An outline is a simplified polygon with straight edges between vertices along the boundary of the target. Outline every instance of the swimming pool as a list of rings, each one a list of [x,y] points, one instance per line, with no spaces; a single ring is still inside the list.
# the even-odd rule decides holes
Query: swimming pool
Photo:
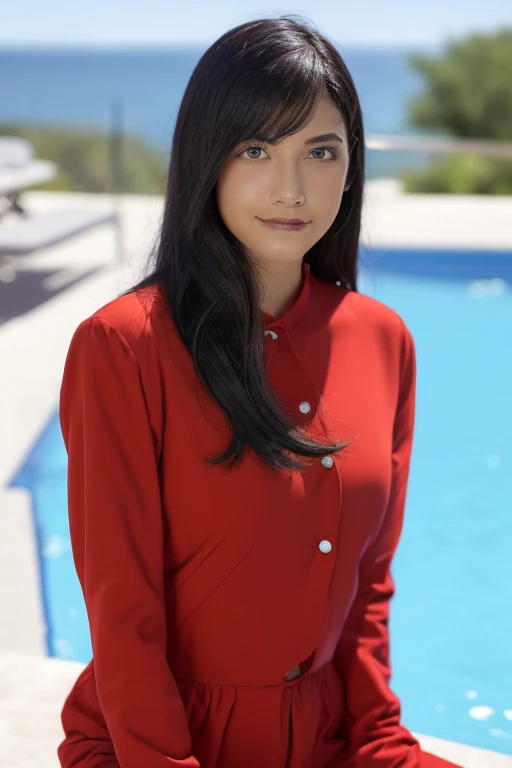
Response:
[[[360,290],[393,307],[404,319],[415,338],[418,370],[416,427],[404,529],[393,569],[397,589],[391,611],[393,687],[402,700],[403,723],[415,731],[512,755],[512,668],[508,646],[512,631],[512,582],[508,565],[512,548],[512,395],[512,253],[497,252],[385,249],[361,254]],[[71,556],[67,518],[66,479],[66,452],[62,441],[57,408],[10,485],[27,488],[31,493],[38,546],[49,655],[87,662],[92,655],[85,611]]]

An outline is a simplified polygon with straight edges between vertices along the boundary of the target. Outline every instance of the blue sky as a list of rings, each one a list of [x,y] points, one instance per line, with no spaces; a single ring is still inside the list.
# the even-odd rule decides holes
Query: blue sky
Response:
[[[512,26],[512,2],[508,0],[429,0],[423,3],[416,0],[350,0],[313,0],[275,5],[260,5],[244,0],[125,0],[92,0],[80,3],[62,0],[26,0],[10,5],[10,12],[2,14],[0,30],[0,46],[48,46],[57,45],[104,46],[130,46],[206,45],[233,26],[263,16],[275,16],[286,13],[299,13],[311,21],[332,40],[342,45],[356,45],[382,47],[399,46],[437,46],[451,38],[461,37],[473,31],[493,31],[502,26]]]

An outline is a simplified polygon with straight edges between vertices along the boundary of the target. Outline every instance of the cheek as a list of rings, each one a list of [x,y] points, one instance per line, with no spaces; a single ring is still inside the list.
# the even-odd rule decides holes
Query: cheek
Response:
[[[217,185],[217,205],[222,219],[226,227],[237,237],[243,240],[246,238],[246,231],[248,223],[248,219],[254,209],[248,197],[248,191],[241,185],[234,183],[233,179],[226,178]]]
[[[250,178],[247,174],[243,175],[233,170],[219,177],[217,185],[217,200],[219,208],[230,209],[236,208],[240,210],[249,203],[257,201],[261,196],[261,191],[255,178]]]
[[[331,200],[341,202],[341,196],[342,198],[346,177],[346,168],[338,169],[333,173],[327,176],[324,182],[324,194]]]
[[[327,186],[324,192],[323,203],[324,201],[324,209],[326,218],[330,220],[331,224],[334,220],[342,204],[344,194],[344,176],[342,179],[338,179],[335,184]]]
[[[331,179],[324,179],[322,184],[315,186],[315,190],[311,192],[307,207],[311,214],[311,218],[323,223],[330,222],[335,218],[342,203],[344,181],[338,177]]]

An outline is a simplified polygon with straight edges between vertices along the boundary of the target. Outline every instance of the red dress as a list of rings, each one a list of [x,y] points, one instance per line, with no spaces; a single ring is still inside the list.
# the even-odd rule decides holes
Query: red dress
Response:
[[[273,470],[249,448],[239,469],[227,474],[223,465],[209,468],[202,459],[220,454],[231,434],[227,418],[196,378],[192,360],[177,333],[158,287],[114,299],[77,326],[70,344],[61,387],[60,420],[68,457],[68,506],[73,557],[88,611],[94,657],[78,678],[61,711],[65,737],[57,750],[62,768],[420,768],[454,765],[424,752],[400,720],[400,702],[389,686],[388,610],[394,587],[389,568],[402,527],[414,423],[415,359],[413,338],[398,314],[376,300],[315,278],[304,264],[301,291],[292,306],[278,319],[265,313],[265,360],[268,379],[284,409],[319,439],[356,440],[344,451],[314,462],[304,474]],[[301,675],[284,679],[299,664]]]

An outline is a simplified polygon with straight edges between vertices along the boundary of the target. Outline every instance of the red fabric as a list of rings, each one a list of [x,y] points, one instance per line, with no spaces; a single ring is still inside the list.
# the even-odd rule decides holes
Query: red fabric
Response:
[[[68,505],[73,556],[89,615],[93,655],[63,705],[62,720],[65,736],[57,751],[62,768],[412,768],[445,768],[453,764],[426,754],[400,720],[400,703],[389,687],[388,608],[394,588],[388,571],[402,528],[414,419],[415,361],[412,336],[396,312],[370,298],[318,280],[304,266],[302,287],[292,306],[278,319],[264,313],[266,331],[264,346],[266,376],[284,410],[316,439],[356,441],[334,457],[332,466],[315,459],[305,473],[275,472],[248,448],[243,464],[231,473],[203,462],[225,449],[232,431],[224,414],[201,385],[157,287],[115,299],[82,322],[74,332],[65,365],[60,402],[61,427],[68,455]],[[298,663],[305,662],[302,676],[289,682],[283,679]],[[332,544],[328,552],[318,546],[322,541]]]

